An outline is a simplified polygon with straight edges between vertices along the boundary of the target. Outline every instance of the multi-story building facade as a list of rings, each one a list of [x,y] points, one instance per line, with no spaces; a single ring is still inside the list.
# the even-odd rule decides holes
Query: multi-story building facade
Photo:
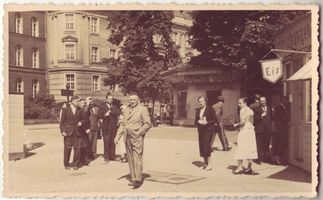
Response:
[[[61,90],[66,88],[74,90],[74,95],[85,96],[92,96],[95,98],[103,98],[111,88],[104,85],[104,79],[107,78],[109,69],[105,61],[111,58],[117,57],[119,53],[118,47],[108,42],[110,32],[106,29],[108,25],[108,19],[106,15],[102,15],[102,12],[68,11],[60,11],[58,12],[48,12],[47,29],[48,77],[50,94],[54,95],[56,101],[65,101],[66,97],[61,96]],[[187,33],[188,29],[192,24],[192,20],[187,18],[188,14],[177,11],[175,14],[172,38],[178,47],[180,56],[183,62],[187,62],[189,53],[192,51],[188,43],[188,37]],[[116,91],[111,91],[118,95],[118,99],[123,98],[120,92]]]
[[[88,12],[70,11],[63,11],[61,12],[52,12],[48,13],[47,27],[48,37],[47,43],[48,45],[48,67],[49,87],[50,93],[54,96],[57,101],[64,101],[66,97],[61,96],[61,89],[69,89],[74,90],[74,95],[85,96],[92,96],[96,98],[104,97],[106,93],[110,88],[104,85],[104,79],[107,77],[108,67],[105,61],[110,58],[117,57],[117,47],[108,42],[109,32],[106,30],[108,23],[106,16]]]
[[[9,52],[9,93],[23,93],[26,95],[35,97],[39,93],[46,91],[46,20],[46,16],[45,12],[38,12],[34,11],[32,12],[9,12]]]

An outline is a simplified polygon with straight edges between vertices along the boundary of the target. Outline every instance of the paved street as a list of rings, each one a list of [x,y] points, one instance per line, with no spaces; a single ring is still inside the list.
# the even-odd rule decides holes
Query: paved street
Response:
[[[78,170],[65,170],[63,166],[63,141],[57,125],[45,125],[41,126],[27,126],[26,141],[31,149],[26,159],[9,162],[9,186],[8,195],[17,196],[32,196],[51,195],[56,197],[57,193],[73,196],[95,194],[96,196],[122,194],[121,196],[128,195],[148,194],[153,195],[159,192],[166,196],[186,194],[194,196],[194,193],[199,193],[205,196],[216,195],[228,195],[228,193],[254,193],[259,195],[264,192],[276,195],[280,193],[290,193],[294,195],[301,193],[311,192],[312,188],[310,175],[292,166],[280,166],[265,164],[252,166],[258,175],[232,175],[232,169],[237,163],[232,157],[235,150],[236,132],[226,132],[234,150],[227,153],[216,149],[212,155],[213,171],[200,170],[201,160],[199,156],[196,129],[194,128],[173,127],[163,126],[154,128],[146,135],[144,154],[144,173],[145,181],[142,187],[136,190],[131,189],[127,184],[128,164],[116,162],[105,163],[102,157],[98,158],[89,165]],[[98,141],[99,154],[103,152],[102,140]],[[214,147],[220,148],[220,143],[217,137]]]

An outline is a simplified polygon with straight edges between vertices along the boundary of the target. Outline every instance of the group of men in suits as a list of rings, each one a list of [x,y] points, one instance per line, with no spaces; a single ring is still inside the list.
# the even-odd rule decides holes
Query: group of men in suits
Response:
[[[280,103],[276,107],[272,107],[268,105],[266,97],[256,94],[254,103],[249,106],[254,112],[254,124],[255,128],[257,145],[258,157],[257,163],[268,162],[266,163],[272,162],[274,157],[276,163],[280,164],[282,159],[286,156],[287,152],[286,151],[288,143],[288,138],[287,140],[288,132],[289,112],[289,103],[287,97],[282,97]],[[269,148],[272,146],[272,149]]]
[[[113,97],[109,92],[106,96],[106,102],[99,108],[93,105],[92,98],[88,97],[84,100],[76,96],[73,96],[70,103],[62,108],[60,116],[60,130],[63,137],[64,135],[64,167],[69,170],[72,166],[75,171],[84,165],[87,165],[91,160],[95,158],[96,150],[96,142],[99,135],[99,129],[101,129],[104,146],[104,162],[108,162],[116,159],[115,145],[119,142],[121,138],[124,138],[127,159],[131,176],[129,186],[136,188],[140,187],[143,182],[142,172],[143,164],[142,160],[145,134],[151,127],[151,120],[147,108],[139,104],[139,97],[135,94],[129,95],[129,106],[124,106],[122,113],[118,106],[113,103]],[[72,148],[74,152],[73,165],[69,163]]]

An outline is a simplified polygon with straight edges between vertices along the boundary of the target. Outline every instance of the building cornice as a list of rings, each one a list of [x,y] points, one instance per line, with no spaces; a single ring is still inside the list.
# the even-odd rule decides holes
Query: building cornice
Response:
[[[63,14],[70,13],[82,15],[82,17],[97,17],[107,19],[109,18],[106,16],[101,15],[88,12],[80,11],[57,11],[55,12],[49,13],[50,18],[51,17],[55,17],[60,14]]]
[[[30,73],[35,74],[45,74],[45,69],[43,68],[34,68],[26,67],[22,67],[11,65],[9,67],[9,71],[16,72]]]
[[[12,36],[20,37],[25,38],[27,38],[35,40],[46,41],[46,39],[42,37],[36,37],[29,35],[16,33],[14,32],[9,32],[9,37]]]
[[[77,72],[84,72],[101,73],[106,73],[110,70],[107,68],[102,68],[92,67],[80,66],[78,67],[60,67],[50,68],[49,67],[48,72],[67,72],[65,71],[72,72],[70,71]]]

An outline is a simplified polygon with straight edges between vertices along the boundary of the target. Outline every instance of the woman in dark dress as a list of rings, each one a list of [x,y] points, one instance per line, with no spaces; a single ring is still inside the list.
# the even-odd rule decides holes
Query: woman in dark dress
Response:
[[[200,108],[196,109],[195,124],[197,126],[199,143],[199,147],[200,155],[204,160],[204,164],[202,168],[208,170],[212,170],[211,164],[210,162],[211,150],[212,152],[211,146],[212,138],[215,130],[215,126],[214,125],[216,121],[216,119],[214,111],[210,106],[206,105],[207,100],[206,97],[202,96],[198,98],[199,105],[200,103]]]

